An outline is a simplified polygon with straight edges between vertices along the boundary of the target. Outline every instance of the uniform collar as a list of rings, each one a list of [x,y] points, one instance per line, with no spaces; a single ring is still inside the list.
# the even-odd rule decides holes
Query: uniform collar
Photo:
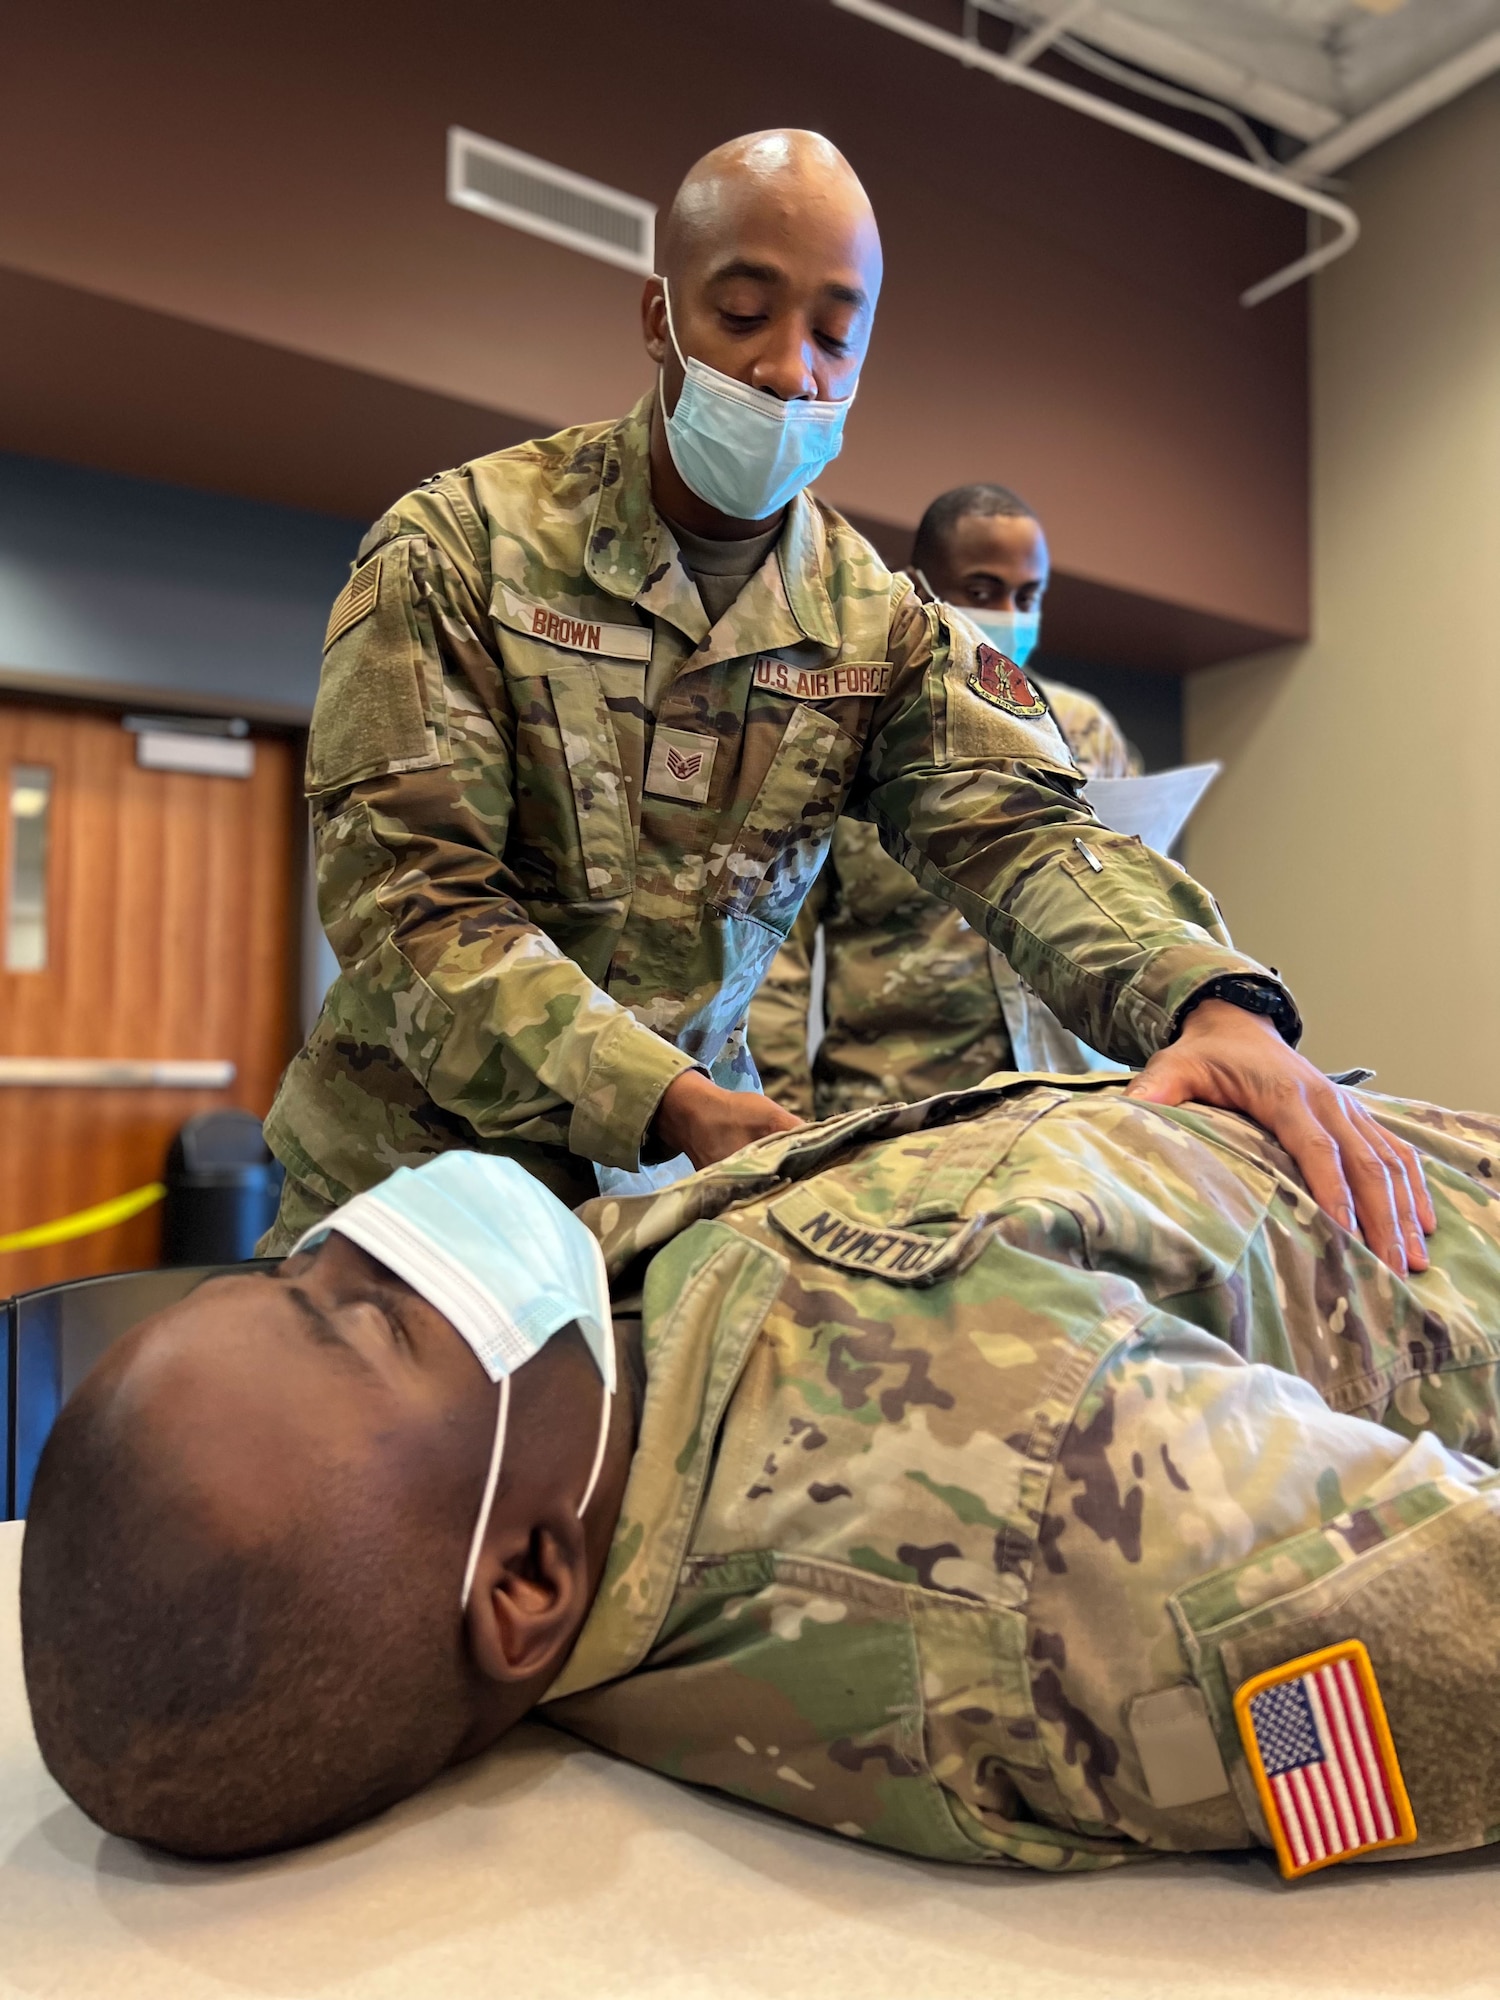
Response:
[[[629,1674],[646,1658],[670,1609],[701,1509],[723,1418],[752,1347],[783,1284],[785,1257],[713,1221],[703,1230],[670,1245],[647,1272],[643,1316],[647,1379],[637,1441],[604,1575],[569,1659],[544,1700],[550,1704]]]
[[[659,542],[665,526],[655,509],[650,496],[649,445],[651,416],[655,399],[654,390],[647,392],[607,435],[600,474],[600,484],[585,556],[585,572],[600,590],[628,601],[637,600],[658,562]]]
[[[710,633],[701,601],[669,527],[656,510],[650,494],[650,426],[656,398],[654,387],[615,426],[606,439],[597,500],[585,556],[585,571],[598,588],[668,621],[700,646]],[[747,650],[762,651],[806,639],[833,649],[841,640],[825,577],[828,550],[826,525],[818,507],[805,492],[793,498],[780,539],[716,631],[714,645],[703,648],[703,664]],[[738,639],[753,630],[754,645],[742,646]]]

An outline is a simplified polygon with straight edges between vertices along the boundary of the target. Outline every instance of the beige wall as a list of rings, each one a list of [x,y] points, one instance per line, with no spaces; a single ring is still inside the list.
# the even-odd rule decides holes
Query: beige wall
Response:
[[[1353,168],[1350,197],[1365,226],[1361,246],[1317,283],[1313,315],[1314,641],[1191,677],[1185,726],[1191,756],[1223,758],[1227,768],[1191,836],[1189,864],[1218,894],[1237,941],[1287,974],[1308,1016],[1307,1052],[1326,1067],[1368,1061],[1389,1091],[1500,1110],[1500,362],[1500,79],[1491,80]]]

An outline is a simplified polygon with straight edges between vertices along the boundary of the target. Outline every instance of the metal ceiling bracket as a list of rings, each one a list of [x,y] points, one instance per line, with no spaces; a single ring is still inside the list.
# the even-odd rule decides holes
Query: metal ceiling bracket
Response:
[[[1288,163],[1287,172],[1295,178],[1314,177],[1336,170],[1500,70],[1500,30],[1495,31],[1315,141]]]
[[[1093,11],[1094,0],[1074,0],[1074,4],[1065,7],[1050,19],[1041,23],[1020,39],[1014,47],[1007,52],[1007,59],[1018,66],[1025,67],[1037,60],[1061,36],[1078,23],[1081,18]]]
[[[832,0],[833,6],[1012,84],[1290,203],[1335,225],[1335,236],[1242,292],[1240,303],[1253,307],[1335,261],[1353,247],[1361,231],[1358,217],[1347,205],[1320,191],[1300,184],[1287,173],[1271,171],[1157,121],[1061,81],[1011,57],[983,48],[977,41],[941,29],[880,0]]]

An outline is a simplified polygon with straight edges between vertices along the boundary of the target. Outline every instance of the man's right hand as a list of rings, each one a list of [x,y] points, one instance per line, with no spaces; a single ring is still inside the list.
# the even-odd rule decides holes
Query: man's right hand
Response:
[[[803,1121],[762,1094],[724,1090],[699,1071],[689,1070],[677,1076],[662,1095],[652,1128],[655,1139],[671,1154],[685,1153],[696,1169],[710,1166],[757,1139],[798,1127]]]

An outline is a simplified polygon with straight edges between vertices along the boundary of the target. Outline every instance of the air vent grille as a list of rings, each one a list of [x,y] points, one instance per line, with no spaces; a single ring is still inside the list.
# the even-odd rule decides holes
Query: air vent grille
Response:
[[[461,207],[642,274],[654,271],[654,205],[455,126],[448,134],[448,200]]]

